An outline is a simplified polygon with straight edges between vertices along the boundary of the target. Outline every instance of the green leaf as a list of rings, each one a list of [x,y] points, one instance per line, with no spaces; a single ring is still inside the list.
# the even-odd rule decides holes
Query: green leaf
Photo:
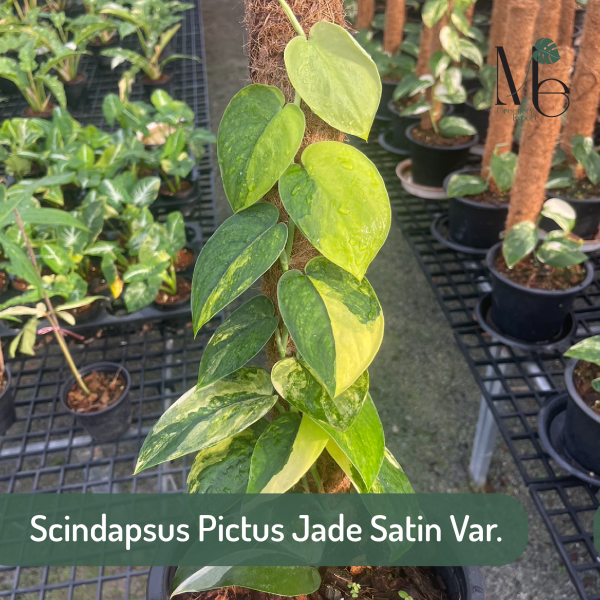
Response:
[[[480,194],[488,190],[488,184],[486,180],[480,176],[455,174],[450,179],[448,183],[446,193],[449,198],[462,197]]]
[[[252,458],[247,493],[284,493],[294,486],[315,462],[325,448],[329,440],[327,433],[306,416],[302,417],[297,413],[289,412],[280,415],[270,424],[258,440]]]
[[[600,366],[600,336],[594,336],[585,339],[572,346],[564,355],[566,357],[580,360]]]
[[[495,150],[491,158],[490,171],[492,177],[498,188],[502,192],[508,192],[512,187],[516,170],[517,162],[517,155],[512,152],[507,152],[500,155]]]
[[[235,213],[247,208],[262,198],[275,184],[293,160],[301,145],[305,128],[305,117],[301,109],[293,104],[285,104],[285,99],[281,91],[275,87],[262,85],[250,85],[236,94],[227,107],[219,128],[217,147],[218,157],[225,193]]]
[[[235,371],[246,364],[263,348],[275,331],[279,322],[272,301],[264,296],[257,296],[244,304],[230,315],[216,331],[208,343],[202,355],[199,370],[198,387],[204,387],[213,383]]]
[[[408,106],[401,111],[401,116],[415,116],[424,113],[428,111],[432,108],[431,104],[425,100],[420,100]]]
[[[71,227],[89,232],[89,230],[84,223],[69,213],[56,209],[35,207],[37,208],[26,208],[19,211],[24,222],[33,225],[47,225]]]
[[[204,246],[197,260],[194,272],[191,298],[193,323],[195,333],[215,315],[254,283],[278,258],[285,246],[287,238],[287,229],[284,223],[277,223],[279,212],[272,204],[259,203],[227,219],[211,237]]]
[[[315,422],[328,433],[331,439],[327,446],[327,450],[350,479],[359,492],[366,493],[370,490],[375,482],[380,471],[384,456],[385,445],[383,428],[376,408],[369,394],[358,416],[351,427],[343,433],[320,422]]]
[[[554,268],[566,268],[583,263],[587,260],[587,255],[580,250],[581,243],[567,238],[549,238],[542,243],[536,254],[538,260]]]
[[[378,475],[370,491],[372,493],[390,493],[413,494],[414,490],[403,470],[390,451],[386,447],[383,461]]]
[[[449,0],[426,0],[421,10],[422,20],[426,27],[431,28],[438,23],[445,14],[449,6]]]
[[[532,252],[535,248],[539,239],[537,225],[529,221],[523,221],[513,226],[508,232],[505,237],[502,248],[504,257],[507,264],[511,269],[520,261]]]
[[[165,231],[166,235],[162,241],[162,247],[165,248],[170,256],[174,256],[185,247],[187,240],[185,230],[185,225],[182,213],[178,211],[175,211],[168,214],[166,223],[165,224]]]
[[[376,355],[383,337],[383,315],[378,299],[366,278],[360,281],[322,256],[311,260],[305,267],[305,274],[295,270],[285,272],[278,284],[279,308],[285,323],[300,353],[314,374],[325,387],[331,396],[336,397],[350,387],[368,367]]]
[[[147,436],[141,449],[136,468],[136,473],[148,468],[215,445],[241,432],[265,415],[274,405],[277,399],[273,392],[269,374],[264,370],[257,367],[245,367],[205,388],[194,387],[177,400],[162,416]]]
[[[161,183],[160,178],[156,177],[145,177],[137,182],[131,190],[130,195],[131,201],[133,205],[142,208],[150,206],[157,198]]]
[[[571,187],[575,183],[575,179],[574,174],[572,169],[568,168],[564,169],[555,169],[550,172],[549,178],[546,184],[546,189],[559,189]]]
[[[243,431],[217,444],[199,452],[196,457],[187,480],[187,493],[216,493],[239,494],[246,493],[249,477],[251,459],[257,440],[268,424],[265,419],[261,419]]]
[[[439,78],[446,70],[451,64],[451,60],[449,56],[442,51],[437,51],[429,60],[429,66],[430,70],[435,78]]]
[[[391,222],[391,209],[385,184],[375,165],[357,149],[349,145],[337,142],[318,142],[307,147],[302,154],[302,166],[295,164],[291,165],[280,180],[279,191],[285,208],[304,235],[326,258],[361,279],[387,238]]]
[[[322,21],[315,24],[311,29],[309,39],[298,36],[289,42],[285,51],[285,63],[291,83],[312,111],[333,127],[366,140],[368,136],[380,102],[382,86],[376,65],[371,58],[345,29],[333,23]]]
[[[135,281],[126,287],[123,299],[128,312],[132,313],[142,309],[152,303],[158,294],[162,281],[162,277],[154,275],[154,276]]]
[[[470,29],[470,25],[463,12],[455,7],[451,12],[450,18],[452,23],[456,28],[460,32],[464,35],[470,37],[471,34]]]
[[[477,135],[477,129],[470,123],[465,118],[452,116],[445,116],[439,122],[440,133],[445,137],[472,136]]]
[[[277,392],[288,402],[303,413],[307,414],[314,420],[343,431],[347,430],[353,423],[360,411],[367,397],[369,386],[369,378],[367,370],[362,374],[353,385],[334,399],[311,373],[306,364],[294,358],[285,358],[277,363],[273,368],[271,374],[272,382]]]
[[[28,256],[23,249],[10,240],[4,235],[0,234],[0,243],[6,256],[9,260],[14,273],[18,273],[19,277],[24,278],[29,284],[33,286],[39,294],[42,290],[42,283],[40,275],[30,261]]]
[[[454,62],[459,62],[461,57],[461,39],[458,33],[453,29],[447,25],[440,30],[440,42],[444,50]]]
[[[566,233],[568,233],[572,231],[575,225],[576,217],[576,213],[573,207],[567,202],[558,198],[551,198],[544,203],[541,211],[541,215],[552,220]]]
[[[43,82],[43,83],[53,95],[56,100],[61,107],[66,108],[66,97],[63,84],[61,82],[56,76],[46,75],[37,75],[37,79]]]
[[[235,566],[231,567],[210,566],[206,567],[178,567],[173,584],[175,588],[171,597],[187,592],[198,592],[213,589],[234,586],[256,590],[270,594],[291,597],[311,594],[319,588],[321,580],[318,570],[312,567],[303,566],[293,567],[257,567]]]
[[[561,57],[560,56],[558,46],[549,38],[540,38],[534,43],[535,49],[533,53],[533,58],[536,62],[544,64],[553,64],[559,61]]]
[[[46,243],[41,246],[40,252],[42,260],[54,273],[66,275],[76,265],[70,257],[68,252],[56,244],[51,245]]]
[[[468,40],[464,39],[460,39],[459,44],[459,51],[461,56],[471,61],[481,69],[483,62],[483,58],[481,53],[479,49],[473,43]]]

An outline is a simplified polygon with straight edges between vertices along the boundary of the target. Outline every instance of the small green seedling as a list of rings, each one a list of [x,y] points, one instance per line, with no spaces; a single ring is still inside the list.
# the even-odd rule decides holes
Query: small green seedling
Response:
[[[404,600],[414,600],[412,596],[410,596],[407,592],[400,590],[402,591],[398,591],[398,596]]]
[[[548,232],[546,239],[538,246],[539,238],[538,222],[523,221],[512,227],[505,237],[502,250],[507,266],[512,268],[532,252],[536,261],[554,268],[566,268],[583,263],[588,257],[579,249],[583,241],[571,234],[575,224],[575,212],[571,205],[564,201],[553,197],[545,202],[540,215],[554,221],[560,229]]]
[[[349,585],[350,595],[354,598],[358,598],[361,587],[360,584],[356,583],[350,583]]]

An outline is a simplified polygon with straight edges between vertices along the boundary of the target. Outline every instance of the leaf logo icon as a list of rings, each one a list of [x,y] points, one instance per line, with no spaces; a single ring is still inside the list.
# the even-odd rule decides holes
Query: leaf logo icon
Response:
[[[553,64],[559,61],[561,59],[558,48],[555,42],[549,38],[539,38],[535,43],[535,50],[532,57],[537,62],[541,64]]]

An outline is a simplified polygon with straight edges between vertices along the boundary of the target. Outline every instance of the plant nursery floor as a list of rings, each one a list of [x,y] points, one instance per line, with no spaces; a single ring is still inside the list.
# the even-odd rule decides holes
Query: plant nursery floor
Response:
[[[386,330],[383,345],[370,371],[372,393],[386,429],[387,444],[401,462],[416,490],[420,492],[469,492],[468,465],[479,408],[481,393],[458,347],[451,329],[420,266],[398,226],[393,226],[386,244],[369,270],[368,276],[382,304],[386,320]],[[500,437],[489,475],[488,492],[506,493],[515,497],[523,504],[529,516],[530,542],[524,556],[513,565],[484,569],[489,600],[574,600],[577,593],[504,441]],[[243,53],[244,31],[240,24],[243,18],[244,4],[242,0],[203,0],[211,119],[214,131],[229,100],[248,81],[247,60]],[[217,173],[216,177],[217,213],[220,222],[231,213]],[[400,185],[397,179],[392,185]]]

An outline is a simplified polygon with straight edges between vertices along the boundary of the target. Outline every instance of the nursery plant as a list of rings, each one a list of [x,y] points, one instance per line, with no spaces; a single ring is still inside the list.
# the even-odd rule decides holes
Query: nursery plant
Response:
[[[38,165],[25,154],[30,151],[36,151],[38,142],[45,137],[50,128],[49,123],[44,119],[12,118],[4,120],[0,128],[0,161],[4,165],[5,173],[18,180],[33,174]]]
[[[339,141],[340,131],[367,139],[380,99],[381,85],[376,65],[351,36],[338,24],[318,20],[307,35],[285,0],[279,2],[295,33],[285,48],[286,77],[281,78],[281,88],[256,82],[240,91],[229,103],[219,128],[217,150],[225,191],[234,213],[205,244],[196,263],[192,288],[192,318],[196,333],[263,275],[264,294],[254,297],[233,312],[210,339],[200,365],[198,382],[165,412],[146,438],[138,459],[136,473],[193,452],[197,454],[187,483],[192,493],[317,491],[412,492],[404,473],[385,446],[382,425],[369,392],[369,368],[383,337],[383,311],[364,273],[386,239],[390,224],[390,207],[385,185],[375,166],[358,150]],[[304,567],[289,569],[252,569],[261,590],[268,579],[270,592],[282,595],[314,592],[320,583],[317,571]],[[195,568],[178,570],[175,593],[206,590],[209,567],[197,573]],[[266,346],[272,369],[244,366]],[[241,570],[231,569],[226,585],[248,585]],[[329,139],[311,140],[325,126],[315,115],[328,124]],[[302,75],[306,60],[313,65],[310,79]]]
[[[111,65],[113,69],[120,64],[127,62],[131,64],[133,74],[142,71],[145,75],[143,82],[148,83],[163,83],[170,79],[170,75],[164,72],[164,67],[171,62],[182,59],[199,60],[197,57],[170,53],[165,57],[165,50],[181,26],[180,22],[183,18],[180,14],[194,6],[174,0],[135,0],[124,5],[109,3],[101,10],[101,14],[108,15],[134,26],[138,39],[141,51],[137,52],[129,49],[119,48],[104,50],[101,54],[112,58]]]
[[[581,396],[585,397],[591,409],[600,416],[600,336],[594,336],[585,339],[571,347],[564,355],[565,357],[580,360],[579,370],[575,373],[581,380]]]

